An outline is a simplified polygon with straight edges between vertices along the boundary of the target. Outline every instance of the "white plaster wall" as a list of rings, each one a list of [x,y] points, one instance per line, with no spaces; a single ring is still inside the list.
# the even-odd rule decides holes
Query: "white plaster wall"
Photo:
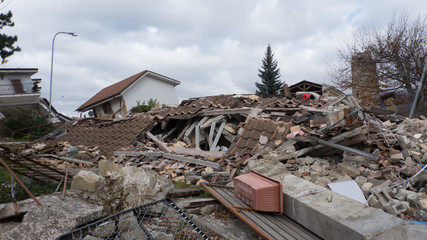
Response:
[[[121,105],[121,103],[120,98],[116,98],[110,101],[109,101],[112,111],[111,113],[105,113],[102,106],[104,104],[97,105],[94,109],[95,112],[97,117],[99,118],[103,118],[104,117],[109,116],[113,113],[120,109]]]
[[[2,78],[0,78],[0,94],[15,94],[15,91],[12,85],[11,80],[21,80],[21,83],[25,92],[31,92],[31,89],[33,85],[31,77],[29,74],[9,74],[11,75],[6,75]]]
[[[173,105],[178,105],[178,100],[175,89],[174,85],[146,76],[134,85],[123,94],[123,97],[126,103],[126,107],[128,111],[133,107],[137,105],[137,101],[140,101],[141,105],[144,100],[146,104],[151,98],[157,100],[160,104]]]

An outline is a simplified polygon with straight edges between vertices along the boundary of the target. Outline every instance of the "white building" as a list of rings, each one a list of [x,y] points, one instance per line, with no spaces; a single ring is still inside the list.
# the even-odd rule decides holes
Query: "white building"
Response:
[[[3,114],[7,114],[13,111],[18,107],[35,110],[38,106],[40,95],[40,89],[41,89],[38,85],[42,79],[32,79],[31,76],[38,72],[38,68],[0,68],[0,110]]]
[[[148,70],[143,71],[103,89],[78,108],[76,111],[83,112],[90,110],[92,110],[96,118],[114,118],[119,115],[123,116],[127,114],[131,108],[137,106],[138,103],[148,103],[149,99],[157,100],[160,104],[171,105],[178,105],[178,99],[176,94],[175,87],[180,84],[180,82],[171,78],[164,76]]]

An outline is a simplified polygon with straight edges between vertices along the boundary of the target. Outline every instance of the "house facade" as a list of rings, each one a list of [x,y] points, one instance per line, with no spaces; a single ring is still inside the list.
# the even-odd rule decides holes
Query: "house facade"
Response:
[[[81,112],[92,110],[96,118],[114,118],[126,115],[129,111],[139,103],[142,104],[143,102],[148,103],[149,99],[157,100],[160,104],[171,105],[178,105],[178,100],[175,88],[180,82],[171,78],[159,74],[148,70],[141,72],[109,86],[103,89],[79,107],[76,111]]]
[[[31,76],[38,72],[38,68],[0,68],[0,110],[3,114],[7,114],[13,111],[18,107],[21,107],[29,109],[33,109],[37,108],[39,101],[41,93],[40,92],[41,88],[37,85],[41,82],[41,79],[33,79]]]

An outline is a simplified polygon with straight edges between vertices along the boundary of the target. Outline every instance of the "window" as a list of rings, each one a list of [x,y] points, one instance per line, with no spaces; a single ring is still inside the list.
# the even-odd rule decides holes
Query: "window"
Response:
[[[107,102],[103,104],[102,105],[102,106],[104,114],[108,114],[112,113],[112,109],[110,103],[111,102]]]
[[[23,87],[21,81],[22,80],[11,80],[11,82],[15,91],[15,93],[20,94],[25,93],[24,89],[23,91]]]

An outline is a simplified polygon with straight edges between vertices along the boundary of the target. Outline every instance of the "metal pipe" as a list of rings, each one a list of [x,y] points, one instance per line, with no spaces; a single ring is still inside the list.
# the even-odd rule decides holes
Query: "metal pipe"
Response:
[[[51,64],[50,79],[50,85],[49,102],[49,122],[51,122],[52,100],[51,102],[52,96],[52,86],[53,72],[53,68],[54,50],[54,45],[56,36],[60,34],[66,34],[70,35],[74,37],[78,35],[73,32],[57,32],[54,36],[52,42],[51,60]]]
[[[42,206],[42,205],[37,199],[29,190],[24,184],[15,174],[4,161],[1,157],[0,160],[0,161],[3,165],[16,180],[27,193],[28,194],[29,194],[32,199],[36,202],[38,206]]]
[[[416,107],[419,95],[423,88],[423,85],[425,77],[427,70],[427,59],[426,57],[425,62],[423,69],[423,72],[421,77],[420,84],[418,87],[416,94],[414,98],[414,100],[410,111],[409,118],[412,118]]]

